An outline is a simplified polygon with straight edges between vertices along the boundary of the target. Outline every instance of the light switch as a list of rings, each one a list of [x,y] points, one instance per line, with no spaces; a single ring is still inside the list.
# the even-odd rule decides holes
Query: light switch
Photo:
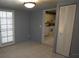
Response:
[[[42,27],[40,24],[40,29]]]

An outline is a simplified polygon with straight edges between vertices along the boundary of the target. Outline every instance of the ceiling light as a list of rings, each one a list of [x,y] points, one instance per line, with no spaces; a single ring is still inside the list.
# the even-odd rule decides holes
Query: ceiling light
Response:
[[[24,5],[26,8],[34,8],[36,4],[37,3],[31,2],[25,2]]]
[[[23,3],[26,2],[38,2],[38,0],[18,0]]]

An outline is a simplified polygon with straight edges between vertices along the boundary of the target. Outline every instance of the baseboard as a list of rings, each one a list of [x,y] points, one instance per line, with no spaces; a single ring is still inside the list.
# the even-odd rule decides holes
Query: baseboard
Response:
[[[10,43],[1,44],[0,47],[3,47],[15,44],[15,42],[8,42]]]
[[[73,54],[69,57],[74,58],[79,58],[79,54]]]

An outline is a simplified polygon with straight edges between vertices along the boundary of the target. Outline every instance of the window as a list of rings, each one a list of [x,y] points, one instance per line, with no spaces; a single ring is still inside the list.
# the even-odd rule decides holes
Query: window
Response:
[[[13,12],[5,11],[0,11],[0,24],[1,30],[0,28],[1,32],[1,37],[2,41],[1,39],[2,43],[5,43],[13,41],[13,28],[14,30],[13,25]]]

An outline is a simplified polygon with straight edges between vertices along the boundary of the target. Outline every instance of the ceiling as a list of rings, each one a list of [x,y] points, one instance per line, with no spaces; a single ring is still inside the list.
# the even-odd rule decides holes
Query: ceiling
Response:
[[[53,7],[51,8],[56,7],[57,3],[57,0],[39,0],[36,2],[36,6],[32,9],[28,9],[23,6],[24,0],[23,2],[20,0],[0,0],[0,8],[7,8],[11,9],[24,10],[32,10],[43,9]]]

